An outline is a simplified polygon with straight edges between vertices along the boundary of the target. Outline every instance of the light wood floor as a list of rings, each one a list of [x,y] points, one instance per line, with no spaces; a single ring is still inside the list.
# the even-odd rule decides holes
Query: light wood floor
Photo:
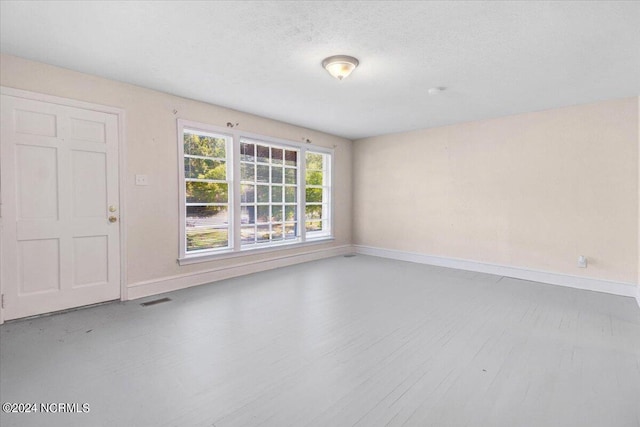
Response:
[[[353,258],[332,258],[166,294],[173,301],[149,307],[140,307],[140,300],[106,305],[53,316],[7,323],[0,328],[0,394],[2,402],[73,402],[90,404],[89,414],[1,414],[2,426],[314,426],[577,426],[640,426],[640,310],[633,299],[488,275],[389,260],[359,255]]]

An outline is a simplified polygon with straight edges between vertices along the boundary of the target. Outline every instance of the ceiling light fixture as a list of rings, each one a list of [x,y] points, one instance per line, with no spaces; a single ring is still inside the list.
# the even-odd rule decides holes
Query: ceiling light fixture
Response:
[[[356,58],[350,56],[342,55],[336,55],[327,58],[323,60],[322,65],[331,75],[339,80],[342,80],[348,76],[358,66],[359,62]]]

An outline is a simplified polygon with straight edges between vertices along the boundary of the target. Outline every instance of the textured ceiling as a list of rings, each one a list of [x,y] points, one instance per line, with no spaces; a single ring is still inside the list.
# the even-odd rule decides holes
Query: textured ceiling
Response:
[[[374,135],[430,127],[640,94],[640,2],[357,2],[298,2],[276,1],[248,2],[112,2],[2,1],[1,7],[0,39],[2,52],[240,110],[354,139]],[[325,57],[337,54],[355,55],[361,63],[351,76],[339,83],[319,65]],[[429,87],[444,86],[447,90],[435,96],[428,95]]]

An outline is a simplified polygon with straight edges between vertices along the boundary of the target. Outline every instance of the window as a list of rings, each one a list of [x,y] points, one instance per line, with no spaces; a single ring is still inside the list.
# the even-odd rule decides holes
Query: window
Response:
[[[298,238],[297,228],[298,206],[298,167],[299,149],[273,145],[263,142],[240,138],[241,210],[241,243],[243,247],[268,243],[275,243]]]
[[[331,209],[331,176],[332,150],[229,130],[178,119],[181,191],[181,229],[180,262],[194,262],[219,255],[332,238]]]
[[[185,203],[185,217],[186,253],[192,253],[196,252],[230,247],[230,237],[231,233],[229,217],[230,209],[229,198],[230,178],[228,157],[229,147],[229,140],[227,136],[214,134],[195,129],[185,128],[183,132]]]
[[[330,235],[330,193],[331,187],[330,176],[330,155],[325,153],[306,151],[306,186],[305,209],[305,223],[307,236],[308,238],[325,236]]]

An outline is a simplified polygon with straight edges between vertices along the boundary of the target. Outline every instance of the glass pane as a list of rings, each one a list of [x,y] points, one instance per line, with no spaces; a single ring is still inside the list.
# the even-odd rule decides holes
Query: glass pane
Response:
[[[267,185],[258,185],[257,188],[257,202],[260,203],[268,203],[269,201],[269,186]]]
[[[206,159],[192,158],[185,157],[184,160],[185,174],[185,178],[207,179],[226,180],[226,162]]]
[[[283,225],[281,224],[273,224],[272,227],[272,240],[276,241],[277,240],[283,240],[284,237],[283,232]]]
[[[257,182],[261,182],[268,183],[269,181],[269,166],[263,165],[257,165]]]
[[[226,158],[226,139],[223,137],[217,137],[200,134],[184,129],[184,154],[198,155],[207,157]]]
[[[227,247],[228,245],[229,238],[227,229],[218,229],[207,227],[192,228],[187,227],[186,231],[187,247],[187,252],[192,251]]]
[[[281,206],[272,206],[272,216],[271,220],[276,222],[280,222],[283,221],[283,207]]]
[[[268,241],[270,240],[270,226],[268,225],[260,225],[258,226],[257,227],[257,236],[256,234],[257,239],[255,239],[259,242]]]
[[[255,180],[255,173],[254,168],[255,168],[254,164],[248,163],[241,163],[241,180],[244,181],[249,181],[254,182]]]
[[[290,184],[296,184],[296,181],[297,169],[290,168],[286,168],[285,171],[285,183]]]
[[[313,171],[307,170],[306,173],[306,184],[311,185],[323,185],[323,172],[319,171]]]
[[[241,239],[243,244],[250,244],[255,242],[255,235],[256,235],[254,226],[248,226],[250,227],[243,226],[241,229]]]
[[[224,183],[216,183],[200,182],[186,181],[186,203],[227,203],[228,199],[228,184]]]
[[[283,200],[283,188],[284,187],[275,185],[270,189],[272,189],[271,194],[272,192],[272,199],[271,199],[273,203],[281,203]]]
[[[297,224],[286,224],[285,227],[285,239],[289,240],[292,239],[296,239],[297,237]]]
[[[285,221],[296,221],[297,219],[296,206],[285,206]]]
[[[285,187],[285,202],[290,203],[295,203],[297,199],[297,187],[294,187],[289,186]]]
[[[306,188],[306,201],[309,203],[318,202],[318,203],[322,202],[323,194],[323,189],[321,188]]]
[[[295,151],[289,150],[285,150],[285,164],[291,166],[297,166],[297,152]]]
[[[274,183],[282,183],[283,175],[283,168],[279,167],[273,166],[271,170],[271,182]]]
[[[306,229],[307,232],[322,231],[322,221],[309,221],[305,223]]]
[[[268,146],[258,145],[256,146],[257,150],[257,159],[256,159],[258,162],[269,163],[269,158],[270,156],[269,151],[270,151]]]
[[[243,206],[241,209],[241,224],[254,224],[255,222],[255,207],[253,206]]]
[[[270,221],[269,214],[269,206],[258,206],[257,209],[257,222],[261,223],[265,223]]]
[[[254,161],[255,159],[255,145],[253,144],[242,142],[241,145],[241,160],[246,161]]]
[[[194,228],[216,226],[226,226],[229,220],[228,209],[227,207],[215,206],[186,206],[186,225],[187,229]]]
[[[283,162],[283,150],[278,148],[271,148],[271,159],[272,163],[277,164],[282,164]]]
[[[255,186],[251,185],[241,185],[241,203],[253,203],[255,200]]]
[[[322,219],[322,206],[320,205],[309,205],[305,207],[306,220],[311,220]]]
[[[322,170],[323,168],[323,154],[317,153],[307,152],[306,155],[306,167],[307,169],[311,169]]]

